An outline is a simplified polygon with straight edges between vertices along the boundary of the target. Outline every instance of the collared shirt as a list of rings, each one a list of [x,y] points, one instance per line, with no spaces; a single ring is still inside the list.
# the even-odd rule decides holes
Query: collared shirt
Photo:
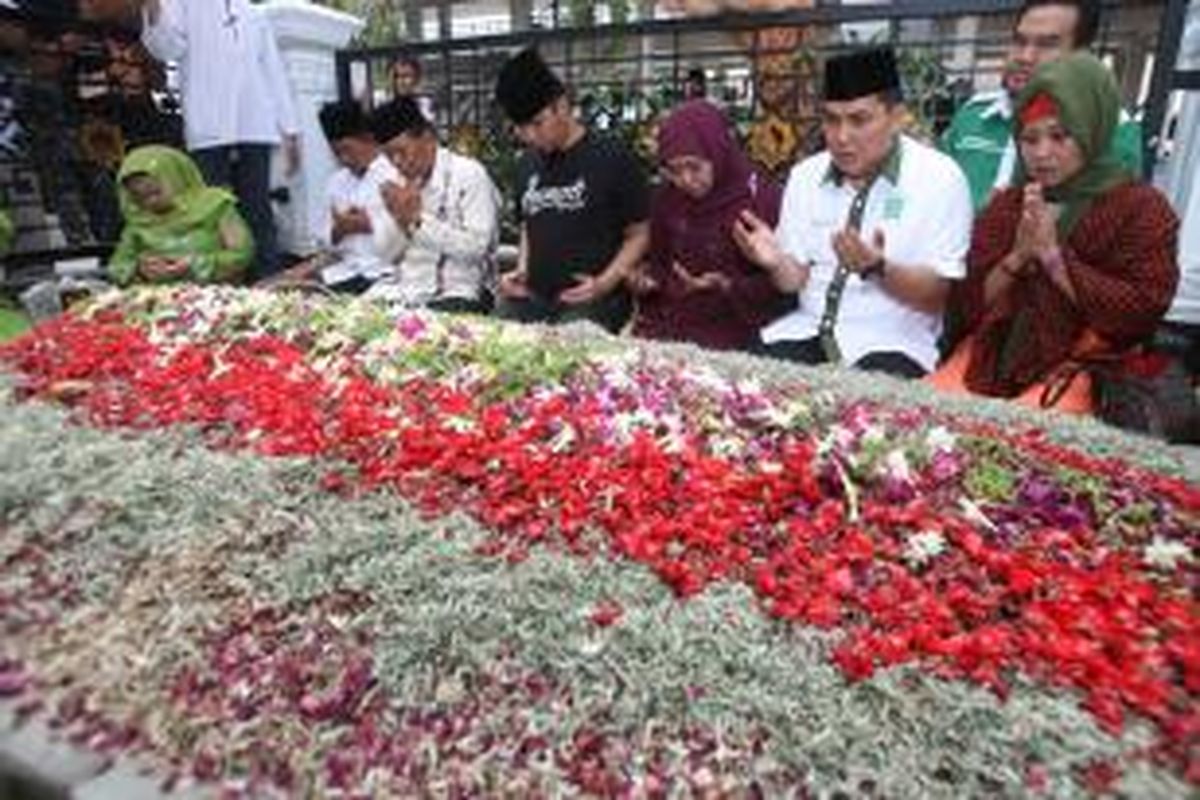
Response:
[[[950,158],[906,136],[900,136],[891,166],[874,182],[868,194],[861,228],[862,236],[869,242],[878,230],[884,235],[884,255],[891,263],[932,269],[942,278],[957,279],[965,277],[965,258],[969,244],[972,216],[969,189],[961,171]],[[787,183],[777,235],[784,250],[798,261],[811,265],[810,279],[799,295],[799,308],[764,328],[760,336],[765,343],[816,338],[828,291],[839,263],[832,244],[833,235],[844,228],[856,191],[848,182],[837,179],[829,152],[821,152],[794,167]],[[941,331],[941,315],[920,312],[895,299],[876,280],[850,276],[842,297],[834,335],[848,365],[876,352],[901,352],[931,371],[939,357],[936,344]]]
[[[995,191],[1007,188],[1014,179],[1018,162],[1018,150],[1012,137],[1013,121],[1012,99],[1006,90],[978,93],[959,109],[941,138],[940,148],[958,163],[967,177],[975,210],[983,209]],[[1142,169],[1142,134],[1140,124],[1123,111],[1113,140],[1112,152],[1125,167],[1136,176],[1140,176]]]
[[[455,298],[477,300],[492,276],[493,258],[498,241],[500,196],[482,164],[475,160],[438,147],[432,171],[422,187],[420,221],[408,233],[393,223],[390,230],[400,254],[391,275],[382,279],[368,291],[368,295],[407,305],[421,305],[435,300]]]
[[[401,181],[400,174],[386,156],[380,154],[373,161],[365,173],[357,175],[348,168],[341,168],[332,175],[327,185],[326,201],[314,232],[316,240],[339,256],[345,268],[341,273],[346,278],[357,275],[373,280],[390,271],[395,260],[401,254],[401,243],[395,232],[396,224],[384,204],[381,189],[387,183]],[[333,210],[343,213],[353,208],[361,208],[366,212],[371,223],[372,232],[345,236],[337,243],[332,242]]]
[[[159,20],[152,26],[145,14],[142,38],[148,50],[158,59],[179,64],[186,145],[191,151],[240,143],[279,144],[282,135],[298,134],[299,128],[290,89],[269,20],[245,0],[162,0]]]

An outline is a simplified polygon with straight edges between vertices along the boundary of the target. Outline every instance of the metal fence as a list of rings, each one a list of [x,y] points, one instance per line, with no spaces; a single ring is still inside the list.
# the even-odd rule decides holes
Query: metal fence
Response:
[[[821,60],[832,52],[866,40],[888,41],[898,46],[916,128],[935,135],[967,95],[998,84],[1017,0],[898,0],[889,4],[830,5],[779,13],[647,21],[579,29],[537,29],[511,34],[343,51],[337,61],[339,93],[372,104],[390,97],[389,66],[401,52],[415,56],[423,67],[425,88],[453,145],[480,155],[503,187],[511,174],[517,150],[492,100],[495,77],[507,56],[533,43],[573,88],[576,99],[591,124],[618,132],[646,156],[657,118],[680,99],[686,74],[696,66],[706,71],[709,95],[727,109],[764,167],[778,172],[818,144],[814,101]],[[149,75],[145,85],[122,85],[135,38],[130,32],[83,25],[50,13],[33,25],[0,12],[0,182],[0,201],[18,218],[21,250],[55,250],[114,238],[115,212],[112,187],[114,133],[125,146],[148,140],[178,142],[180,123],[176,107],[160,75]],[[1172,120],[1171,91],[1197,84],[1195,71],[1172,73],[1187,0],[1108,3],[1098,47],[1120,77],[1129,110],[1144,113],[1151,146]]]
[[[12,215],[18,231],[15,261],[43,251],[74,251],[115,241],[121,224],[115,189],[115,172],[126,149],[147,142],[182,144],[182,124],[176,100],[168,90],[165,71],[142,50],[136,31],[82,23],[69,14],[38,8],[45,13],[0,13],[0,204]]]
[[[946,125],[955,108],[973,92],[998,86],[1017,0],[902,0],[891,3],[828,5],[784,12],[636,22],[619,26],[531,30],[502,35],[344,51],[338,57],[340,94],[373,105],[392,96],[388,68],[401,53],[416,58],[423,67],[424,90],[437,110],[438,121],[454,143],[475,150],[504,178],[508,130],[492,99],[494,81],[505,58],[532,43],[572,89],[575,99],[590,124],[618,131],[644,152],[656,118],[681,98],[687,73],[695,67],[706,72],[709,96],[726,108],[764,167],[776,171],[818,145],[815,101],[821,60],[830,54],[867,41],[893,43],[898,51],[915,129],[933,137]],[[1119,75],[1129,108],[1136,113],[1147,104],[1164,3],[1107,3],[1097,49]],[[771,152],[771,137],[786,140]]]

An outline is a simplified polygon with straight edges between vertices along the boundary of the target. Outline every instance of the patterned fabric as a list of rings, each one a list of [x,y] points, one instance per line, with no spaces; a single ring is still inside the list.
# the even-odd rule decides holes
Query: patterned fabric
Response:
[[[1062,249],[1066,269],[1077,296],[1075,304],[1039,270],[1028,275],[989,308],[984,305],[984,286],[989,274],[1012,249],[1020,217],[1023,192],[1015,187],[998,195],[975,223],[962,297],[969,329],[975,331],[976,345],[965,380],[971,392],[1011,398],[1043,378],[1056,367],[1069,359],[1077,342],[1090,330],[1118,350],[1151,336],[1171,301],[1178,278],[1176,251],[1179,221],[1165,198],[1153,188],[1133,181],[1114,188],[1096,199],[1073,228]],[[999,355],[1010,335],[1013,321],[1021,307],[1033,312],[1023,316],[1031,321],[1005,375],[999,370]]]
[[[827,291],[824,311],[818,328],[821,345],[828,363],[840,363],[842,359],[835,335],[835,328],[843,294],[851,272],[845,264],[840,263]],[[848,229],[861,232],[861,225],[866,206],[866,202],[874,182],[874,178],[859,190],[852,201],[846,225]]]

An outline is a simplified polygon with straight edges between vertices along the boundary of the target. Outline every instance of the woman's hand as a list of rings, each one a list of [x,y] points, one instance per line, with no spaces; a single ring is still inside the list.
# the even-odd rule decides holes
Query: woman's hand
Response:
[[[1040,258],[1042,255],[1057,250],[1058,246],[1057,220],[1055,214],[1045,200],[1042,188],[1038,183],[1030,183],[1025,187],[1020,218],[1015,238],[1012,255],[1023,263]]]
[[[650,275],[650,266],[644,263],[630,273],[626,280],[626,284],[630,292],[638,296],[645,296],[656,292],[659,288],[658,281]]]
[[[732,283],[727,276],[719,272],[711,271],[696,275],[692,273],[677,262],[672,262],[672,270],[684,287],[686,293],[717,291],[727,292],[732,287]]]
[[[1058,249],[1057,215],[1046,201],[1041,186],[1035,183],[1027,186],[1022,215],[1028,215],[1030,222],[1029,236],[1033,255],[1040,259]]]
[[[145,256],[139,263],[139,273],[148,280],[158,280],[180,277],[189,273],[190,267],[187,259],[182,258],[174,259],[157,256]]]

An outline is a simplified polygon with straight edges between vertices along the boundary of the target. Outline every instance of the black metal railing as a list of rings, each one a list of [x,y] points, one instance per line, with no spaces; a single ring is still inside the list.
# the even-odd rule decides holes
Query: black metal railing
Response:
[[[90,253],[114,241],[121,230],[115,187],[115,172],[127,148],[150,142],[182,145],[182,126],[177,99],[168,88],[166,71],[142,50],[136,30],[84,22],[65,9],[45,4],[28,4],[21,11],[0,13],[4,34],[0,39],[0,202],[17,224],[16,254],[7,261],[10,267],[21,264],[25,255],[41,252]]]
[[[423,67],[426,89],[438,112],[438,122],[452,140],[469,139],[503,184],[512,159],[507,127],[491,100],[496,76],[505,59],[520,48],[534,44],[569,85],[589,122],[618,131],[636,145],[652,133],[654,118],[680,98],[686,73],[693,65],[708,68],[712,97],[723,104],[743,134],[750,136],[754,124],[773,114],[790,120],[802,150],[817,147],[814,98],[822,58],[854,43],[846,32],[873,25],[878,38],[898,46],[908,97],[918,127],[931,137],[939,132],[962,101],[981,87],[998,85],[1018,0],[902,0],[861,5],[828,5],[781,12],[638,21],[622,25],[530,30],[497,35],[341,51],[337,60],[339,93],[371,105],[391,96],[387,67],[402,53],[416,58]],[[1109,3],[1096,49],[1110,60],[1125,89],[1127,106],[1136,113],[1153,106],[1143,88],[1157,52],[1164,3]]]

